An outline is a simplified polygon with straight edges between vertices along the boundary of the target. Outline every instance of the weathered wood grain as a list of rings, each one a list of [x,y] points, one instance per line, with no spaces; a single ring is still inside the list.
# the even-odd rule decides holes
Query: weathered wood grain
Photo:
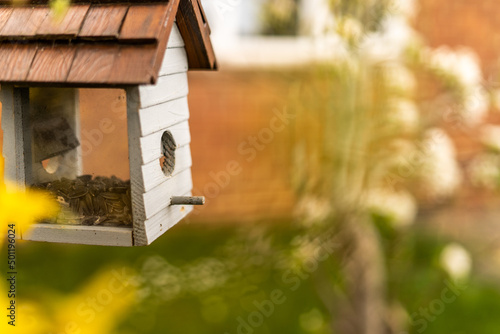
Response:
[[[187,0],[181,2],[176,16],[177,20],[177,24],[185,42],[185,46],[188,56],[189,65],[190,69],[216,69],[216,65],[215,54],[210,39],[210,29],[200,10],[200,6],[197,0]]]
[[[17,180],[18,171],[15,163],[16,157],[16,143],[20,132],[16,130],[14,110],[14,97],[13,86],[2,84],[0,91],[0,101],[2,105],[1,121],[1,125],[3,132],[3,148],[2,153],[5,160],[4,173],[3,177],[7,180],[14,182]]]
[[[55,16],[52,11],[47,15],[42,23],[38,29],[36,33],[37,35],[64,36],[70,37],[73,36],[77,36],[81,28],[86,15],[90,6],[89,4],[83,4],[79,5],[74,5],[70,6],[65,16],[61,19]]]
[[[147,192],[164,182],[168,178],[162,171],[159,161],[156,160],[142,166],[142,179],[140,183],[143,192]],[[190,146],[185,144],[184,146],[177,148],[175,154],[176,158],[175,167],[172,176],[176,175],[192,166],[192,160]]]
[[[155,76],[153,63],[156,51],[156,46],[152,44],[150,45],[146,45],[139,47],[136,46],[122,45],[118,56],[115,61],[109,79],[110,82],[115,82],[125,84],[150,83],[154,83]]]
[[[6,23],[11,14],[13,10],[13,8],[11,7],[0,7],[0,32]]]
[[[211,29],[206,18],[206,15],[202,5],[201,4],[201,0],[194,0],[192,1],[196,1],[199,12],[201,14],[200,16],[203,23],[204,28],[207,30],[209,36],[211,33]]]
[[[5,43],[0,45],[0,81],[5,82],[20,82],[25,80],[28,74],[34,57],[37,51],[37,45],[31,45],[9,44]]]
[[[139,180],[143,180],[141,167],[143,166],[141,155],[139,116],[139,103],[140,97],[138,87],[130,87],[126,89],[127,105],[128,149],[129,147],[129,162],[131,185],[131,196],[133,220],[133,227],[134,245],[142,246],[148,244],[144,223],[146,218],[143,213],[144,211],[144,203],[142,195],[143,191]]]
[[[4,142],[3,154],[5,158],[5,178],[15,183],[20,187],[24,187],[32,182],[32,172],[31,135],[29,119],[29,88],[17,88],[3,84],[0,93],[0,97],[2,104],[2,128],[4,132]]]
[[[1,37],[33,37],[49,12],[49,7],[43,6],[41,7],[18,7],[14,8],[11,14],[0,32]]]
[[[44,224],[35,224],[28,230],[23,232],[23,239],[26,240],[76,244],[129,247],[133,245],[132,228],[122,227],[79,226]]]
[[[182,46],[178,48],[167,48],[162,64],[160,69],[159,76],[162,76],[179,73],[188,71],[188,63],[186,51]]]
[[[115,45],[83,45],[78,48],[67,79],[67,82],[90,83],[105,83],[109,81],[110,76],[116,58],[119,53],[119,46]]]
[[[150,134],[161,130],[189,119],[189,110],[187,97],[185,96],[180,98],[139,110],[140,125],[141,131],[141,136],[146,136]]]
[[[204,196],[174,196],[172,197],[171,198],[170,205],[174,206],[175,205],[194,205],[198,206],[203,205],[205,204],[206,200]]]
[[[143,41],[148,39],[157,41],[164,26],[167,10],[171,4],[168,3],[160,3],[162,4],[139,5],[131,5],[123,23],[119,37],[120,40],[138,40]]]
[[[123,21],[128,10],[128,5],[115,5],[92,5],[88,11],[80,32],[78,36],[86,38],[99,37],[111,37],[115,38],[119,36],[120,29]]]
[[[142,164],[146,164],[154,160],[160,159],[162,157],[161,144],[161,139],[164,131],[170,131],[178,147],[180,147],[190,143],[191,139],[189,128],[189,123],[186,121],[183,122],[151,134],[145,137],[141,137],[139,140],[141,149]]]
[[[43,82],[47,83],[56,82],[64,82],[68,76],[69,70],[73,61],[76,49],[74,47],[63,45],[56,45],[49,47],[40,47],[34,59],[26,80],[30,82]]]
[[[139,87],[140,97],[140,108],[146,108],[172,100],[189,94],[187,73],[180,73],[176,74],[159,77],[156,85],[144,85]]]
[[[173,27],[175,23],[175,19],[177,11],[179,6],[180,0],[170,0],[168,4],[167,12],[162,31],[161,31],[154,60],[154,65],[153,69],[154,73],[154,78],[153,82],[156,83],[159,73],[162,61],[167,48],[169,37],[171,33]]]

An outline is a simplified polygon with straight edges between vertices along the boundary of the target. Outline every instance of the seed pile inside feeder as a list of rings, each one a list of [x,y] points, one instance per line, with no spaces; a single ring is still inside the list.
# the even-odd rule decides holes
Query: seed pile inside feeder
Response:
[[[110,178],[98,176],[94,178],[90,175],[84,175],[72,180],[64,178],[60,180],[34,185],[34,188],[50,191],[61,205],[62,210],[57,218],[56,222],[61,224],[84,225],[98,225],[107,226],[132,225],[132,221],[130,187],[130,181],[124,181],[114,176]]]

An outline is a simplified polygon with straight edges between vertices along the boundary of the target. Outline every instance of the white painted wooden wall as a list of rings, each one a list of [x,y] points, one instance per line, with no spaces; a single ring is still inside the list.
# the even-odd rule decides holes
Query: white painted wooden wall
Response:
[[[188,92],[187,72],[188,68],[188,62],[183,40],[176,25],[174,25],[167,48],[157,84],[127,89],[127,96],[130,168],[134,224],[134,244],[139,246],[149,244],[192,211],[192,206],[170,206],[170,200],[171,196],[187,196],[191,194],[192,186],[191,169],[190,134],[188,121],[189,113],[187,98]],[[162,156],[161,143],[162,134],[166,131],[170,131],[177,145],[175,152],[176,161],[173,173],[168,177],[164,175],[160,165],[160,160]]]

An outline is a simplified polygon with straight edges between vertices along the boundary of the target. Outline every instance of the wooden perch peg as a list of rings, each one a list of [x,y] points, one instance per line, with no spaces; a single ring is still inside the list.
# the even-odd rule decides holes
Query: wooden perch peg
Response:
[[[171,205],[204,205],[205,203],[205,197],[203,196],[173,196],[171,199]]]

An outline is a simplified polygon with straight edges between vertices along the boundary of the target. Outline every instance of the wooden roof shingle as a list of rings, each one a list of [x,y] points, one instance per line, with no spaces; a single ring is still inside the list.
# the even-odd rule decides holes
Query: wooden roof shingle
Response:
[[[210,31],[198,0],[169,0],[159,1],[131,0],[121,3],[101,1],[74,1],[63,18],[56,21],[46,1],[34,0],[22,6],[7,5],[6,1],[0,0],[0,83],[85,86],[106,86],[152,84],[156,82],[171,31],[176,17],[178,26],[185,43],[190,69],[216,69],[216,62],[209,36]]]

